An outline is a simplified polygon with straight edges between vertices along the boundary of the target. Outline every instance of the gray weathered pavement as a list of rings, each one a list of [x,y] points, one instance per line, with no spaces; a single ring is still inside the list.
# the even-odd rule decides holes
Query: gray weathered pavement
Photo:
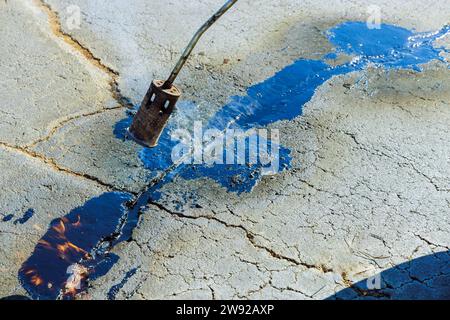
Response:
[[[147,299],[168,298],[267,298],[324,299],[359,281],[399,264],[431,254],[450,251],[450,70],[441,63],[431,62],[419,73],[401,70],[388,73],[375,68],[366,70],[367,86],[357,84],[361,72],[334,77],[318,89],[314,97],[304,108],[304,115],[292,121],[277,122],[271,126],[281,130],[282,144],[293,151],[293,168],[273,177],[266,177],[251,193],[233,194],[207,178],[189,181],[178,178],[161,189],[162,198],[145,210],[130,242],[123,243],[112,250],[121,258],[108,274],[90,283],[87,298]],[[89,199],[107,191],[139,192],[157,173],[143,167],[138,155],[141,148],[132,142],[119,140],[113,132],[114,125],[126,117],[126,107],[139,103],[151,79],[165,77],[194,30],[221,4],[223,0],[181,1],[149,1],[29,0],[12,0],[0,3],[0,73],[0,159],[1,176],[0,213],[0,296],[24,293],[17,279],[17,272],[53,219],[63,216]],[[299,58],[320,58],[331,49],[323,31],[343,21],[367,19],[367,5],[374,3],[382,7],[382,21],[421,31],[437,30],[450,22],[449,0],[431,1],[343,1],[330,6],[328,1],[242,1],[207,34],[178,80],[185,99],[218,108],[231,96],[243,93],[248,86],[260,82]],[[82,12],[80,28],[68,28],[70,5],[78,5]],[[426,282],[407,278],[395,284],[400,288],[412,282],[419,286],[433,286]],[[35,214],[25,222],[18,221],[31,208]],[[450,49],[450,39],[448,35],[440,43]],[[111,288],[123,282],[112,296]],[[188,189],[195,206],[185,195]]]

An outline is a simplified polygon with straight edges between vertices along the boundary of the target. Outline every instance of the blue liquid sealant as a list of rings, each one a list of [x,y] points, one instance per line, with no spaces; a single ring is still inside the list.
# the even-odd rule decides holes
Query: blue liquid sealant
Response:
[[[13,214],[9,214],[7,215],[2,218],[2,222],[7,222],[11,221],[14,217],[14,216]]]
[[[431,33],[418,33],[396,26],[386,24],[382,24],[380,29],[368,29],[363,22],[348,22],[331,29],[328,33],[329,41],[336,47],[338,51],[344,53],[362,58],[363,64],[370,62],[386,69],[393,68],[397,68],[412,69],[418,71],[422,71],[421,65],[429,62],[433,60],[446,61],[440,54],[449,51],[444,48],[437,48],[433,46],[433,43],[450,32],[450,25],[444,27],[437,32]]]
[[[235,96],[209,120],[207,127],[222,130],[229,128],[245,130],[264,127],[280,120],[291,120],[301,115],[303,106],[313,97],[315,90],[332,77],[363,69],[370,63],[385,69],[410,69],[421,72],[421,65],[433,60],[444,61],[440,53],[449,52],[443,48],[435,48],[432,43],[450,32],[450,25],[434,33],[418,33],[396,26],[383,24],[380,29],[368,29],[364,22],[346,22],[328,30],[327,35],[335,49],[320,60],[301,59],[286,67],[267,80],[248,88],[246,96]],[[160,181],[146,190],[137,200],[133,208],[126,210],[125,205],[133,196],[120,193],[108,193],[88,201],[85,205],[74,210],[62,219],[55,220],[19,272],[19,277],[24,287],[33,298],[56,298],[68,279],[67,268],[74,263],[83,261],[93,269],[89,274],[90,279],[104,275],[118,258],[96,249],[97,244],[115,233],[121,232],[121,236],[112,241],[112,245],[128,239],[138,220],[140,207],[159,197],[161,188],[178,176],[188,179],[210,178],[232,192],[250,192],[261,178],[264,167],[260,162],[252,165],[198,165],[182,164],[172,170]],[[161,137],[158,147],[152,149],[144,148],[139,154],[143,166],[151,172],[165,171],[172,166],[171,151],[178,141],[172,141],[170,132],[177,128],[170,124]],[[268,140],[268,150],[279,147],[280,151],[279,171],[288,169],[291,161],[290,150],[282,146],[277,146]],[[130,116],[115,125],[114,134],[122,140],[132,120]],[[340,54],[346,54],[354,57],[351,62],[336,66],[329,65],[327,61],[338,58]],[[190,103],[180,103],[178,110],[188,116],[195,113],[197,107]],[[82,250],[69,249],[63,254],[56,248],[66,245],[68,240]],[[65,224],[65,232],[63,238],[58,230],[62,220]],[[95,250],[96,257],[89,257]],[[111,294],[116,291],[112,288]]]
[[[69,267],[83,260],[89,260],[92,266],[95,257],[91,257],[91,253],[97,244],[115,232],[119,232],[118,227],[123,219],[125,210],[124,203],[132,199],[130,195],[122,193],[106,193],[98,197],[91,199],[82,206],[73,210],[67,215],[51,222],[49,230],[39,241],[35,248],[33,253],[23,264],[19,272],[19,278],[23,286],[34,299],[56,299],[60,294],[61,289],[65,288],[67,280],[70,276]],[[107,274],[104,270],[104,263],[98,261],[99,270],[90,270],[92,274],[100,273]]]
[[[20,224],[24,224],[33,217],[35,213],[34,209],[28,209],[23,215],[22,217],[14,221],[14,223],[15,225]]]

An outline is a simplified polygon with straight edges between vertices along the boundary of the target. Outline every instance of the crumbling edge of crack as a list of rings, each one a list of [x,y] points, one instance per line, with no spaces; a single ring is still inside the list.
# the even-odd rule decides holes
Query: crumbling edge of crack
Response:
[[[112,191],[126,192],[135,196],[137,193],[125,189],[119,188],[104,181],[99,178],[86,173],[80,173],[59,165],[53,158],[49,158],[31,149],[38,144],[47,141],[59,130],[71,122],[81,118],[100,114],[101,113],[124,108],[130,109],[134,107],[130,100],[121,94],[118,83],[119,73],[103,63],[101,59],[97,57],[85,46],[79,41],[63,30],[58,14],[52,8],[48,3],[43,0],[33,0],[24,2],[33,12],[37,10],[46,16],[48,25],[50,28],[50,34],[62,41],[73,50],[72,54],[77,54],[84,58],[85,62],[92,66],[98,71],[104,74],[109,80],[109,90],[113,98],[118,104],[117,106],[108,108],[104,107],[93,111],[68,116],[58,120],[45,136],[39,138],[23,146],[13,145],[7,142],[0,141],[0,147],[17,152],[40,161],[56,171],[64,173],[93,182]]]
[[[32,147],[40,143],[48,140],[61,128],[67,124],[79,118],[94,115],[105,111],[123,108],[128,109],[135,108],[131,100],[123,95],[120,90],[118,80],[120,76],[119,72],[104,63],[101,58],[95,56],[90,49],[69,33],[64,31],[58,14],[45,0],[33,0],[25,3],[34,11],[38,11],[46,17],[46,22],[49,28],[46,32],[55,37],[55,41],[64,43],[70,49],[70,53],[83,60],[86,65],[93,67],[94,70],[106,77],[109,86],[108,90],[113,100],[117,101],[117,106],[109,108],[105,107],[89,112],[80,114],[70,115],[56,121],[56,123],[45,136],[28,143],[26,147]]]
[[[47,16],[48,22],[53,35],[67,43],[74,51],[80,54],[93,66],[100,70],[109,77],[110,93],[111,91],[113,97],[121,106],[129,108],[134,106],[133,105],[130,100],[121,94],[118,83],[118,79],[120,75],[118,71],[115,70],[103,62],[101,58],[96,57],[90,49],[79,40],[67,32],[63,30],[59,15],[45,0],[33,0],[34,4]]]

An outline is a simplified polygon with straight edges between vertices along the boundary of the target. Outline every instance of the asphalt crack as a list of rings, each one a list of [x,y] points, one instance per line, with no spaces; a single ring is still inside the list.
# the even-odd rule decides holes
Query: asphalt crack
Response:
[[[124,108],[132,109],[134,106],[130,99],[124,96],[121,92],[119,88],[118,80],[120,76],[119,72],[108,66],[99,58],[94,55],[89,48],[88,48],[73,36],[63,30],[59,16],[55,10],[47,3],[43,0],[34,0],[35,5],[46,15],[52,34],[62,40],[74,50],[79,53],[93,66],[105,74],[109,79],[108,83],[110,92],[114,100],[118,103],[118,107],[108,108],[102,108],[98,110],[79,115],[72,116],[61,121],[49,131],[48,135],[35,141],[27,146],[33,146],[41,142],[49,140],[61,127],[72,121],[80,118],[95,115],[110,110]]]
[[[102,113],[111,111],[124,108],[120,104],[119,106],[108,108],[104,108],[90,112],[85,113],[77,115],[70,116],[64,120],[60,120],[60,122],[51,129],[49,133],[45,136],[34,141],[26,145],[26,148],[32,148],[36,146],[37,144],[48,141],[56,132],[62,128],[67,124],[75,120],[87,117],[98,115]]]
[[[33,2],[47,17],[48,23],[54,36],[62,40],[74,50],[82,55],[89,63],[108,76],[111,95],[118,105],[110,108],[103,108],[93,111],[75,115],[69,116],[58,122],[55,126],[51,128],[48,134],[24,146],[13,145],[5,142],[0,142],[0,146],[8,150],[17,152],[40,161],[56,171],[87,180],[113,191],[125,192],[136,195],[134,192],[115,186],[87,173],[80,173],[60,165],[53,159],[36,152],[31,148],[42,142],[47,141],[60,129],[69,123],[80,118],[87,117],[114,110],[134,107],[130,100],[121,94],[118,84],[119,73],[103,63],[101,59],[97,57],[85,46],[79,41],[69,34],[63,31],[58,14],[54,11],[50,5],[43,0],[33,0]]]
[[[91,175],[86,173],[81,173],[77,172],[65,167],[63,167],[57,164],[54,159],[46,157],[36,152],[25,147],[15,146],[4,142],[0,142],[0,146],[7,150],[17,152],[28,157],[39,161],[45,164],[56,171],[60,172],[79,178],[83,179],[88,180],[97,184],[110,190],[122,192],[126,192],[131,193],[130,191],[121,189],[102,180],[97,177]]]
[[[149,201],[149,204],[154,206],[159,209],[174,216],[184,219],[196,220],[199,219],[205,219],[217,222],[223,225],[228,228],[238,229],[244,232],[245,235],[250,244],[257,249],[263,250],[267,253],[272,257],[276,259],[281,260],[288,262],[297,266],[302,266],[308,269],[314,269],[324,273],[334,272],[334,270],[323,265],[318,265],[306,263],[279,253],[270,248],[264,246],[260,244],[255,241],[255,237],[259,235],[253,233],[243,226],[242,225],[230,224],[214,216],[204,215],[195,216],[191,216],[184,214],[180,212],[173,211],[167,208],[163,205],[154,201]]]
[[[63,40],[78,52],[82,54],[90,63],[105,73],[111,78],[110,83],[112,95],[122,106],[127,107],[132,106],[128,98],[124,97],[121,93],[118,87],[118,80],[120,73],[103,63],[101,59],[97,57],[85,46],[78,40],[68,33],[63,30],[62,27],[59,16],[55,10],[47,3],[43,0],[34,0],[37,6],[47,15],[49,24],[54,35]]]

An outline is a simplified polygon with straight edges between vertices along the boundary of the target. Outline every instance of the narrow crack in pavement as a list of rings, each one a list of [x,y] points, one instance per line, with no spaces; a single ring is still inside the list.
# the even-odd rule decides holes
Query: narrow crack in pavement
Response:
[[[47,135],[36,140],[26,145],[25,148],[32,148],[36,146],[37,144],[48,141],[56,132],[62,128],[67,124],[75,120],[87,117],[98,115],[102,113],[124,108],[120,105],[117,106],[109,108],[104,108],[90,112],[85,113],[76,115],[70,116],[63,120],[60,120],[59,123],[54,126]]]
[[[108,108],[102,107],[101,109],[85,113],[67,117],[59,121],[50,131],[47,135],[36,140],[26,145],[29,148],[33,147],[39,143],[47,141],[60,129],[71,121],[76,120],[80,118],[99,114],[106,111],[124,108],[130,109],[134,107],[131,101],[127,97],[123,96],[119,88],[118,81],[120,74],[112,68],[103,63],[101,59],[97,57],[85,46],[78,40],[63,30],[58,14],[54,11],[50,5],[43,0],[32,0],[36,7],[46,15],[50,29],[54,36],[62,40],[83,57],[93,66],[108,77],[109,90],[113,98],[118,104],[118,106]]]
[[[119,106],[108,108],[102,107],[101,109],[86,113],[67,117],[54,126],[46,136],[38,139],[24,146],[12,145],[6,142],[0,141],[0,146],[10,150],[15,151],[43,162],[45,164],[56,171],[66,173],[70,175],[89,180],[109,189],[114,191],[126,192],[136,196],[136,193],[126,189],[120,188],[103,181],[99,178],[85,173],[80,173],[59,165],[54,159],[45,156],[30,149],[40,143],[48,140],[60,129],[71,121],[85,117],[96,115],[107,111],[133,107],[133,104],[127,98],[122,95],[118,87],[118,81],[119,73],[103,63],[100,58],[95,57],[93,53],[72,36],[63,31],[58,14],[53,10],[49,4],[42,0],[33,0],[34,4],[47,15],[48,20],[51,30],[56,37],[60,38],[78,52],[95,67],[105,73],[110,79],[109,83],[110,87],[110,91],[114,99],[118,102]]]
[[[88,180],[108,189],[115,191],[118,191],[132,193],[131,191],[121,189],[108,183],[107,183],[96,177],[85,173],[81,173],[77,172],[65,167],[63,167],[57,164],[54,159],[46,157],[36,152],[25,147],[15,146],[4,142],[0,142],[0,146],[7,150],[17,152],[34,159],[40,161],[56,171],[65,173],[72,176]]]
[[[295,265],[304,267],[308,269],[314,269],[324,273],[334,272],[334,270],[323,265],[319,265],[309,264],[281,254],[256,242],[254,237],[259,236],[253,233],[243,226],[241,225],[230,224],[214,216],[203,215],[197,216],[192,216],[186,215],[182,213],[173,211],[158,203],[154,201],[150,201],[149,204],[154,206],[174,216],[185,219],[189,219],[193,220],[200,219],[204,219],[218,222],[226,227],[230,228],[239,229],[244,232],[246,237],[252,246],[258,249],[261,249],[265,251],[271,256],[276,259],[283,260]]]
[[[97,57],[85,46],[71,35],[64,31],[63,31],[59,16],[52,8],[50,5],[43,0],[34,0],[35,4],[47,15],[49,24],[54,35],[63,40],[78,52],[82,54],[90,63],[107,74],[110,78],[110,90],[114,98],[122,107],[131,108],[133,105],[130,100],[121,94],[118,84],[119,73],[110,67],[103,63],[101,59]]]

